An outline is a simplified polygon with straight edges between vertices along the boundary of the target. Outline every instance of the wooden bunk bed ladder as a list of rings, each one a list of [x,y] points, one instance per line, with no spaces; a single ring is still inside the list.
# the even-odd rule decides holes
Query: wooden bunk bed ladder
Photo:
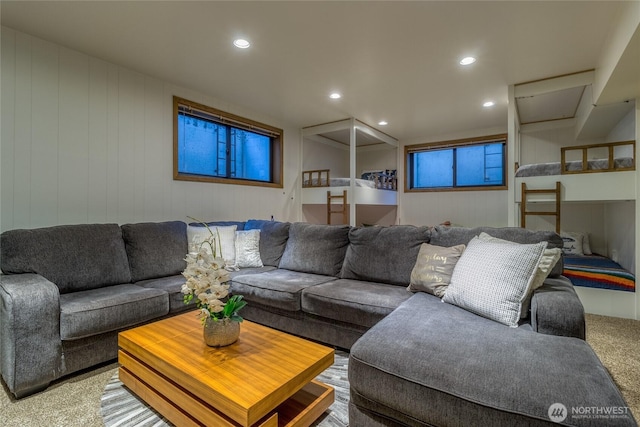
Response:
[[[343,217],[343,224],[347,224],[349,223],[347,207],[347,190],[344,190],[342,194],[336,195],[332,195],[331,191],[327,191],[327,224],[331,225],[331,220],[332,214],[337,213],[341,213]],[[332,207],[332,199],[342,199],[341,208],[334,210]]]
[[[551,216],[555,216],[555,230],[559,235],[561,224],[561,210],[560,206],[561,198],[561,184],[558,180],[555,189],[527,189],[526,183],[522,182],[521,221],[521,227],[526,229],[526,218],[528,215]],[[555,195],[555,211],[527,211],[527,196],[531,194],[551,194]]]

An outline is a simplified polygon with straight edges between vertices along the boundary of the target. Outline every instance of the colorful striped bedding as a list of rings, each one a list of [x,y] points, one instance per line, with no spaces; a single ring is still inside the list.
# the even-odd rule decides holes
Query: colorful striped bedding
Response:
[[[564,270],[563,275],[570,279],[575,286],[579,286],[622,291],[635,292],[635,279],[634,275],[609,258],[598,255],[579,256],[564,254]]]

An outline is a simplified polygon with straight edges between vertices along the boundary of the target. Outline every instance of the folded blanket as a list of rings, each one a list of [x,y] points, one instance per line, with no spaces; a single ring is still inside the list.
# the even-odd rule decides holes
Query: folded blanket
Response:
[[[579,286],[595,288],[635,292],[635,279],[634,275],[609,258],[598,255],[583,256],[569,255],[564,254],[564,270],[563,275],[570,279],[574,286]]]

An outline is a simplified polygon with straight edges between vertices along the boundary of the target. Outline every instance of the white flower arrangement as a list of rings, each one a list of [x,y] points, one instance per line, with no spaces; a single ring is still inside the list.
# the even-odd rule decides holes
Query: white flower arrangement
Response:
[[[192,241],[189,247],[189,251],[185,259],[187,265],[182,274],[187,280],[182,286],[181,291],[184,295],[183,300],[185,304],[191,303],[194,298],[196,305],[199,309],[203,323],[209,318],[215,321],[226,319],[242,323],[243,319],[237,312],[247,304],[241,295],[234,295],[229,297],[229,274],[225,267],[225,260],[220,256],[222,252],[219,235],[213,233],[206,223],[199,221],[206,227],[211,235],[203,241]]]

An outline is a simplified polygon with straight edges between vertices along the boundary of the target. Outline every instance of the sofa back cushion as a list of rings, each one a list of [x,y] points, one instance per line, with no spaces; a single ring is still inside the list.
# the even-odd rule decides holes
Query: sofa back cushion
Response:
[[[249,220],[245,223],[244,230],[260,229],[260,241],[259,245],[260,254],[263,265],[268,266],[273,266],[278,267],[285,249],[289,235],[290,223],[266,220]]]
[[[66,225],[34,229],[21,229],[6,231],[0,236],[0,249],[1,269],[6,274],[36,273],[57,285],[61,293],[93,289],[105,286],[129,283],[131,278],[127,257],[120,227],[116,224],[84,224],[80,225]]]
[[[482,231],[493,237],[517,243],[528,244],[534,244],[544,241],[548,242],[547,248],[563,248],[564,242],[562,238],[556,233],[552,231],[537,231],[529,230],[518,227],[504,227],[500,228],[486,227],[467,228],[459,227],[448,227],[439,225],[432,228],[431,233],[431,244],[446,247],[462,244],[468,244],[473,237],[479,236]],[[549,275],[551,277],[556,277],[562,274],[563,270],[563,261],[561,257]]]
[[[349,233],[350,243],[342,270],[341,277],[347,279],[354,279],[405,286],[409,285],[412,270],[416,262],[420,248],[423,243],[429,243],[430,237],[429,228],[407,225],[399,225],[395,226],[383,227],[378,226],[352,228]]]
[[[188,251],[186,224],[180,221],[169,221],[171,222],[126,224],[121,226],[127,255],[131,272],[132,282],[180,274],[186,266],[184,259]]]
[[[278,268],[308,273],[332,276],[339,276],[349,242],[348,236],[350,227],[346,225],[318,225],[303,223],[291,223],[289,231],[289,237]]]

